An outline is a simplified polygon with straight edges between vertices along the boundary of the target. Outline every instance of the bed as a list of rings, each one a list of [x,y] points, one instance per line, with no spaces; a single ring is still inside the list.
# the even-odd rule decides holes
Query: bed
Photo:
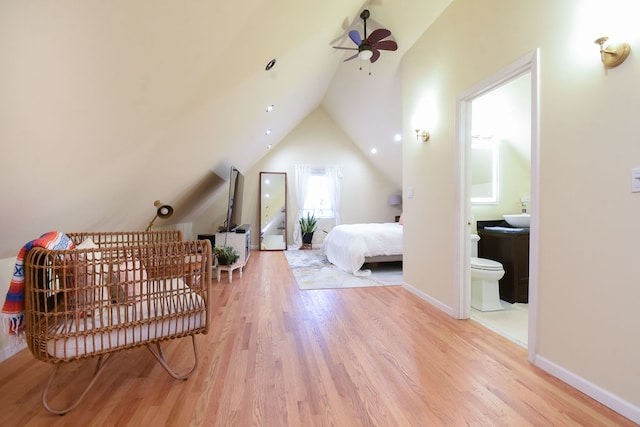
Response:
[[[364,263],[379,262],[401,261],[403,252],[403,225],[397,223],[376,223],[344,224],[334,227],[325,237],[323,245],[323,252],[329,261],[344,271],[357,275],[370,275],[370,270],[361,270]]]

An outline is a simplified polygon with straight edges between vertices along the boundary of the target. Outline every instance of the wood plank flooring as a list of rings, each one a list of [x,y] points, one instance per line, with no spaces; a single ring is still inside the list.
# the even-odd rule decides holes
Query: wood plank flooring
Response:
[[[526,362],[526,350],[471,321],[454,320],[398,286],[334,290],[299,291],[282,252],[254,252],[241,280],[235,277],[231,285],[225,278],[213,285],[213,319],[210,334],[197,336],[200,363],[196,373],[187,381],[172,380],[144,348],[117,353],[80,406],[64,416],[50,415],[42,406],[39,398],[53,366],[35,360],[26,349],[0,364],[0,425],[5,426],[152,426],[527,426],[630,426],[635,424]],[[95,361],[64,365],[63,375],[53,391],[61,405],[91,374]],[[165,346],[167,357],[181,367],[190,365],[190,339],[172,341]]]

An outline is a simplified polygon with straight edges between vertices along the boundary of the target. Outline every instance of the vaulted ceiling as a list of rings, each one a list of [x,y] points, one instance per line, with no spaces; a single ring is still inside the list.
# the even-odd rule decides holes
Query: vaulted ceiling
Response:
[[[400,64],[402,56],[452,0],[332,0],[317,2],[295,0],[265,1],[164,1],[146,0],[102,2],[40,0],[32,2],[0,2],[0,140],[3,152],[0,170],[3,199],[10,204],[3,215],[0,257],[12,256],[27,238],[52,229],[71,230],[140,229],[149,219],[150,204],[157,198],[173,204],[184,202],[212,179],[212,173],[226,174],[230,164],[246,171],[313,111],[320,106],[394,183],[401,187],[402,145],[393,136],[402,133]],[[362,32],[361,10],[370,9],[369,32],[381,25],[391,30],[399,47],[397,52],[384,52],[375,64],[342,61],[352,53],[331,46],[353,46],[346,33],[352,28]],[[198,204],[192,204],[180,218],[187,221],[197,214]],[[276,64],[269,72],[264,67],[274,58]],[[375,146],[378,155],[368,154]],[[276,106],[267,114],[267,105]]]

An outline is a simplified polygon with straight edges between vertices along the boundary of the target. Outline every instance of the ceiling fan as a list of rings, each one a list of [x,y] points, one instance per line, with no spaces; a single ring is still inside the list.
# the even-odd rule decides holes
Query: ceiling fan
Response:
[[[357,48],[351,47],[333,46],[335,49],[356,50],[357,53],[345,59],[344,62],[357,58],[364,60],[368,60],[372,63],[376,62],[380,56],[380,50],[396,51],[398,46],[396,42],[392,40],[382,40],[392,35],[390,30],[382,28],[376,29],[367,37],[367,20],[370,16],[370,11],[366,9],[359,15],[364,23],[364,38],[361,37],[357,30],[352,30],[348,33],[351,40],[356,44]]]

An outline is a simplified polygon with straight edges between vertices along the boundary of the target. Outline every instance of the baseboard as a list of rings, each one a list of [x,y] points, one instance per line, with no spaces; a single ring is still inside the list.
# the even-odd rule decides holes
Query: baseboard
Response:
[[[0,362],[1,362],[8,359],[12,356],[16,354],[27,347],[26,343],[22,343],[18,346],[13,347],[15,346],[10,345],[0,351]]]
[[[534,363],[535,365],[561,380],[606,406],[634,422],[640,424],[640,408],[602,388],[567,370],[543,357],[536,356]]]
[[[452,317],[454,317],[452,308],[444,304],[440,301],[432,297],[420,290],[410,285],[405,282],[401,285],[408,291],[417,296],[431,305],[435,306],[435,307],[444,312]]]
[[[602,388],[580,377],[543,357],[536,356],[533,364],[550,374],[589,396],[595,400],[634,422],[640,425],[640,408]],[[418,289],[404,282],[403,287],[408,291],[430,304],[453,317],[453,309]]]

